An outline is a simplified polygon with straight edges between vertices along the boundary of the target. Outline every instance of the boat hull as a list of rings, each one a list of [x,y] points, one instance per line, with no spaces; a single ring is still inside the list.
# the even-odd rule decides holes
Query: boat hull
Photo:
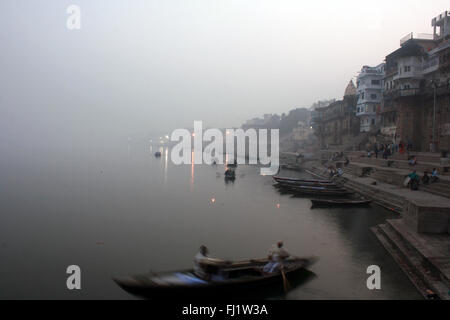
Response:
[[[274,176],[273,179],[277,182],[289,182],[293,183],[316,184],[334,184],[334,182],[329,180],[309,180],[293,178],[289,178]]]
[[[311,200],[313,207],[360,207],[369,206],[371,202],[370,200],[353,201],[337,200]]]
[[[122,289],[136,296],[151,299],[170,298],[174,299],[184,297],[218,298],[222,297],[235,298],[253,298],[259,294],[264,295],[284,292],[283,275],[279,272],[274,274],[262,276],[257,273],[253,276],[244,277],[235,279],[216,281],[205,281],[196,277],[191,269],[182,271],[159,274],[138,275],[124,278],[117,278],[113,279]],[[310,259],[301,259],[292,266],[286,269],[285,275],[291,288],[312,277],[313,274],[305,269],[316,260]],[[193,281],[158,281],[158,279],[174,279],[179,276],[184,277],[189,277]],[[256,268],[261,268],[262,264],[256,266]]]

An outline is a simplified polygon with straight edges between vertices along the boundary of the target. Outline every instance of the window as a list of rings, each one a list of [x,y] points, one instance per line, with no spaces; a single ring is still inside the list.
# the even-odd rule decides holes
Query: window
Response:
[[[404,72],[410,72],[411,70],[411,66],[404,66]]]
[[[371,81],[372,85],[380,85],[380,80],[373,80]]]
[[[370,96],[372,100],[376,100],[377,98],[377,94],[371,94],[371,96]]]

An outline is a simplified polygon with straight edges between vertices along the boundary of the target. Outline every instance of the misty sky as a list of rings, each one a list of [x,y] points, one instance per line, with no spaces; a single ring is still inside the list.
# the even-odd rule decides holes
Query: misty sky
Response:
[[[448,0],[333,1],[243,0],[121,0],[48,0],[44,1],[2,0],[0,4],[0,102],[1,114],[0,121],[2,138],[25,132],[31,136],[90,135],[96,132],[143,136],[180,127],[192,126],[194,120],[204,120],[207,126],[225,127],[238,126],[247,119],[267,113],[281,113],[297,107],[309,107],[315,100],[341,97],[348,82],[364,64],[377,65],[390,52],[398,48],[400,38],[412,31],[432,33],[431,19],[450,7]],[[70,31],[66,28],[67,8],[71,3],[81,7],[81,30]]]

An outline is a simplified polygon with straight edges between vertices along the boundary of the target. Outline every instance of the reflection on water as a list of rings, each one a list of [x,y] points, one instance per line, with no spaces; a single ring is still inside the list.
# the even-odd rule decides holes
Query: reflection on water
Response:
[[[125,139],[123,145],[105,144],[84,153],[69,149],[64,153],[22,155],[0,163],[0,213],[0,298],[133,298],[114,284],[110,277],[146,272],[150,269],[156,271],[190,269],[193,257],[201,244],[208,245],[212,255],[230,260],[264,257],[269,247],[278,240],[284,240],[289,251],[298,256],[317,256],[321,259],[310,269],[316,276],[300,285],[287,295],[287,299],[393,299],[420,298],[415,289],[372,234],[368,228],[396,216],[378,207],[332,210],[324,209],[310,210],[311,202],[306,198],[293,198],[289,195],[280,195],[272,185],[272,178],[259,176],[259,167],[241,165],[236,169],[238,174],[234,184],[225,184],[223,178],[225,166],[193,165],[174,166],[170,160],[169,149],[162,148],[163,158],[156,158],[152,149]],[[73,264],[80,265],[82,272],[82,291],[71,292],[65,289],[66,267]],[[369,291],[366,286],[367,266],[380,265],[382,272],[382,291]],[[285,295],[274,292],[272,297],[279,298]]]
[[[190,183],[191,191],[192,191],[194,184],[194,179],[195,167],[195,163],[194,158],[195,160],[195,154],[194,150],[192,150],[191,155],[191,179]]]
[[[166,147],[162,154],[164,154],[164,184],[168,183],[167,182],[168,163],[169,159],[169,149],[170,148]]]

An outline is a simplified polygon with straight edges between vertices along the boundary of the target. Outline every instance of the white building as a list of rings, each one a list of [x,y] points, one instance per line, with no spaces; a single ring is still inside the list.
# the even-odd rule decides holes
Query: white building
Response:
[[[375,67],[364,66],[361,71],[357,79],[357,90],[358,100],[356,110],[356,114],[360,119],[360,132],[368,132],[377,124],[377,111],[380,107],[382,99],[382,93],[384,85],[383,81],[385,74],[385,64],[383,63]]]

